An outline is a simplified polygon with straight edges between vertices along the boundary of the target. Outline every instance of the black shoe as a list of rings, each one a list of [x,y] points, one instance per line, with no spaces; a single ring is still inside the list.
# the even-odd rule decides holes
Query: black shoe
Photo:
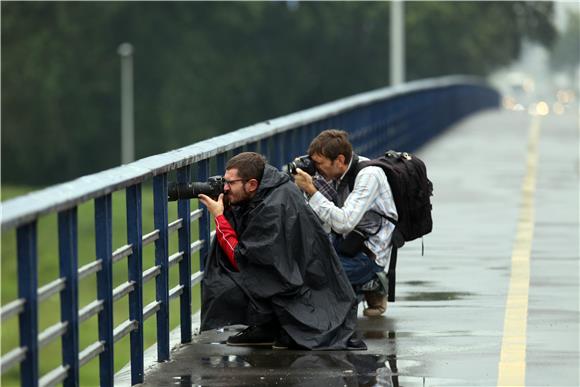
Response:
[[[356,334],[355,334],[348,340],[347,345],[347,349],[350,350],[367,350],[367,346],[365,342],[362,339],[358,338]]]
[[[285,331],[281,329],[281,331],[278,337],[272,346],[272,349],[278,350],[293,349],[304,349],[304,348],[297,344]]]
[[[251,326],[233,336],[231,336],[227,339],[226,344],[232,346],[265,346],[270,347],[274,344],[277,331],[274,332],[271,327],[257,326]]]

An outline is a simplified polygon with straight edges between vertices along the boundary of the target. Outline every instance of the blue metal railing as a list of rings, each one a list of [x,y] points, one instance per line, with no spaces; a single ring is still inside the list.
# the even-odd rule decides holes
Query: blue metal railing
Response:
[[[0,308],[2,321],[17,315],[19,320],[20,345],[0,358],[2,373],[20,363],[21,384],[25,386],[54,385],[63,382],[65,386],[79,386],[79,368],[99,355],[100,386],[114,385],[114,343],[129,333],[131,346],[131,383],[143,382],[143,322],[155,313],[157,321],[158,361],[169,360],[169,300],[180,298],[181,343],[190,342],[192,337],[191,319],[192,287],[201,281],[204,266],[201,260],[199,272],[192,274],[192,253],[200,251],[200,258],[207,254],[211,236],[210,219],[206,211],[199,208],[191,212],[189,199],[178,202],[178,219],[170,223],[168,217],[167,190],[168,173],[175,171],[180,182],[191,181],[192,165],[196,167],[195,181],[207,180],[212,164],[217,173],[222,173],[228,157],[243,150],[253,150],[264,154],[277,168],[306,151],[309,142],[321,129],[336,128],[347,130],[357,153],[373,158],[388,149],[413,151],[456,121],[478,110],[499,106],[499,94],[478,79],[464,77],[448,77],[409,83],[398,87],[376,90],[261,123],[179,149],[78,179],[10,200],[2,204],[2,231],[17,229],[18,298]],[[37,219],[45,214],[58,214],[58,227],[60,278],[38,289]],[[92,200],[94,205],[96,260],[78,268],[77,206]],[[113,251],[112,238],[112,193],[125,189],[127,244]],[[60,322],[38,333],[38,304],[55,293],[60,293],[61,313]],[[39,373],[39,350],[49,342],[60,337],[62,342],[62,365],[41,377]],[[153,181],[154,217],[154,230],[144,235],[142,228],[142,184]],[[78,281],[93,273],[97,273],[97,299],[82,308],[78,307]],[[98,340],[84,349],[79,349],[79,329],[84,321],[98,315]],[[115,327],[113,321],[113,303],[126,295],[129,300],[129,319]],[[112,264],[128,257],[128,280],[113,289]],[[156,282],[156,299],[148,305],[143,306],[143,284],[154,278]],[[143,247],[155,242],[155,265],[143,271]],[[179,263],[179,286],[169,289],[168,273],[170,266]],[[170,255],[168,247],[168,234],[178,230],[178,252]],[[191,221],[199,221],[199,240],[191,241]]]

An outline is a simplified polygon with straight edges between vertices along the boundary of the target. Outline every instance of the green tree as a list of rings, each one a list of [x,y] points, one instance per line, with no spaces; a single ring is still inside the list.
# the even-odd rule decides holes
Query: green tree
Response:
[[[119,59],[116,50],[121,42],[130,42],[134,45],[136,157],[140,158],[165,151],[244,126],[342,97],[387,85],[389,72],[389,2],[300,2],[296,9],[280,2],[2,2],[2,182],[42,185],[63,181],[118,165],[120,161],[120,133]],[[406,2],[407,70],[408,80],[457,73],[484,75],[518,57],[522,38],[527,37],[549,45],[555,33],[550,23],[552,3],[528,2]]]
[[[114,52],[115,46],[103,41],[112,38],[112,33],[103,27],[120,4],[111,4],[103,9],[93,3],[39,3],[2,3],[2,151],[2,170],[3,180],[41,184],[69,179],[85,171],[94,171],[110,167],[111,163],[101,156],[108,154],[103,149],[118,148],[117,142],[109,140],[118,125],[117,90],[118,65],[110,52]]]
[[[580,64],[580,13],[570,12],[568,15],[568,21],[566,29],[555,43],[552,49],[550,60],[551,67],[556,70],[564,71],[569,73],[573,76],[574,72]]]
[[[484,76],[501,66],[506,65],[519,57],[524,37],[549,47],[557,34],[552,23],[553,5],[547,2],[411,2],[406,5],[407,66],[409,79],[416,79],[447,74],[471,74]]]

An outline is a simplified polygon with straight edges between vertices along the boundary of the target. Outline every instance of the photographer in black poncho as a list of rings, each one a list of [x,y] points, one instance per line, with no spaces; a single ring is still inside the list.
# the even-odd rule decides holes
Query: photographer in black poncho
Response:
[[[356,322],[356,303],[352,289],[333,248],[314,213],[305,202],[300,191],[290,180],[289,176],[266,164],[262,155],[247,151],[228,160],[224,177],[224,193],[214,200],[205,195],[199,195],[200,201],[206,205],[216,222],[216,232],[206,264],[202,288],[202,331],[229,325],[244,324],[249,328],[227,339],[227,345],[272,347],[276,349],[291,348],[320,349],[367,349],[363,342],[354,338]]]

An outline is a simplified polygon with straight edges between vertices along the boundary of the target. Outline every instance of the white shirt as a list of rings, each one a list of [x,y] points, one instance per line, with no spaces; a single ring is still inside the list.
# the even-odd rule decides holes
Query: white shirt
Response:
[[[318,191],[309,199],[309,204],[323,222],[327,223],[336,232],[344,236],[354,229],[367,211],[372,210],[397,220],[398,216],[389,183],[385,174],[380,167],[370,166],[361,170],[357,175],[352,192],[348,196],[342,208],[337,207]],[[369,237],[365,244],[375,255],[377,264],[384,267],[387,272],[390,257],[392,233],[395,227],[392,223],[383,218],[380,230],[377,234]]]

